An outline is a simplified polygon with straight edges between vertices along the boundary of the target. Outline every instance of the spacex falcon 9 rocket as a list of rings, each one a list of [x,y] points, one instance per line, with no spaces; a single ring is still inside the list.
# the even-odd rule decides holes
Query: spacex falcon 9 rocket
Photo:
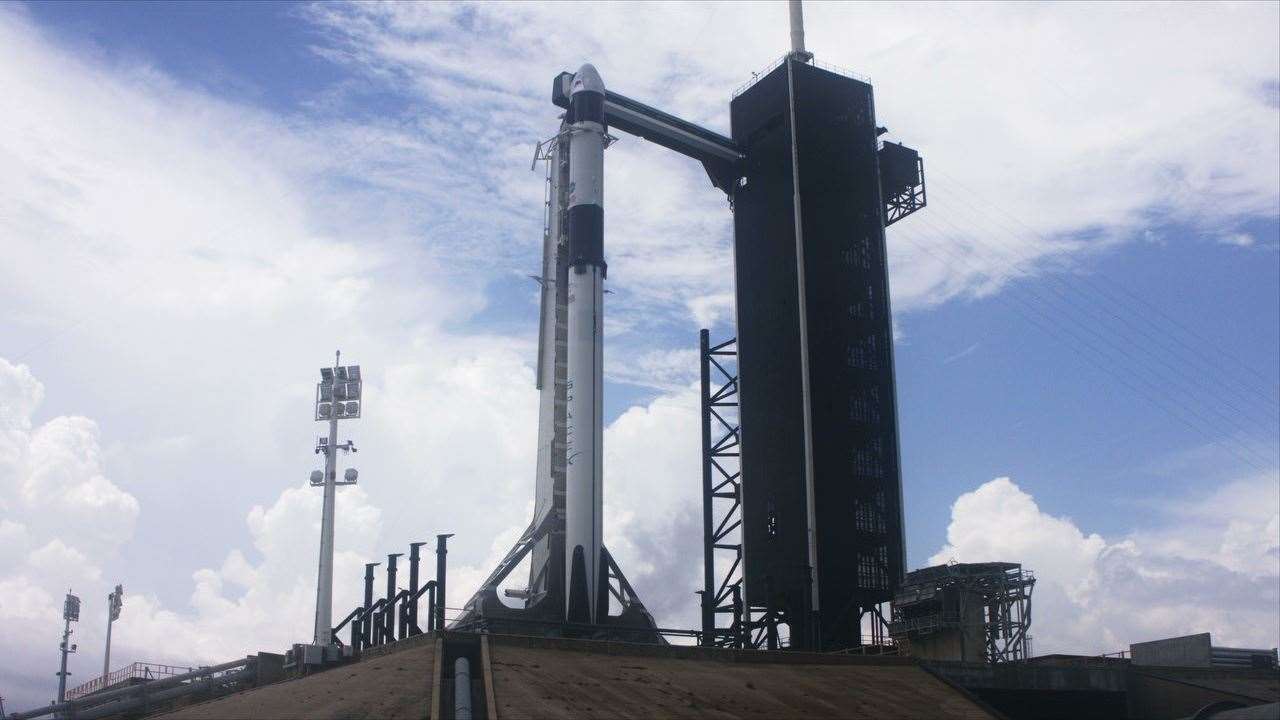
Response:
[[[569,113],[565,121],[569,127],[568,272],[567,313],[567,377],[565,538],[566,558],[566,620],[594,624],[607,606],[607,570],[602,563],[602,483],[603,283],[607,269],[603,256],[603,154],[606,143],[603,82],[595,68],[589,64],[582,66],[573,78]]]
[[[509,627],[528,632],[528,623],[538,623],[553,632],[564,625],[610,627],[613,633],[625,627],[629,639],[654,639],[652,619],[603,545],[603,403],[603,284],[608,270],[603,254],[603,153],[608,144],[605,86],[594,66],[587,64],[574,73],[557,76],[552,99],[566,111],[557,136],[540,146],[539,158],[549,163],[548,213],[544,246],[537,385],[541,391],[534,518],[519,541],[466,604],[455,629]],[[500,586],[527,555],[530,559],[528,588],[502,591],[507,598],[523,599],[523,607],[511,607],[499,600]],[[610,616],[609,598],[617,599],[620,613]]]

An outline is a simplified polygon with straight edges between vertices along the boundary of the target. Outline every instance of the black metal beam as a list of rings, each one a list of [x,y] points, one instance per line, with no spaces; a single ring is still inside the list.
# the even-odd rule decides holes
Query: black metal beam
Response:
[[[730,138],[617,93],[606,90],[604,108],[606,125],[639,137],[702,162],[713,184],[728,194],[732,194],[733,184],[740,175],[739,166],[745,155],[736,143]],[[557,106],[568,109],[573,73],[563,72],[553,82],[552,102]]]
[[[454,534],[438,534],[437,539],[436,553],[437,567],[435,583],[435,611],[436,615],[435,629],[440,630],[445,628],[447,553],[447,540]]]
[[[409,555],[410,569],[409,591],[410,597],[407,618],[408,624],[407,635],[416,635],[422,632],[418,624],[418,609],[417,600],[419,596],[419,578],[420,548],[427,543],[423,542],[410,543],[410,551]]]
[[[715,608],[716,586],[714,563],[714,523],[712,506],[715,495],[713,491],[710,430],[710,367],[707,361],[710,347],[708,330],[703,328],[700,332],[701,412],[702,473],[703,509],[704,588],[701,595],[702,645],[711,646],[715,641]]]

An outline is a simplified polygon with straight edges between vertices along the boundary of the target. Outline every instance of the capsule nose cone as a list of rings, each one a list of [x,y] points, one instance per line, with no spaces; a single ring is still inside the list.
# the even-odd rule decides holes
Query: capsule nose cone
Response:
[[[571,94],[575,94],[579,92],[595,92],[603,94],[605,90],[603,82],[598,72],[594,66],[588,63],[581,66],[574,76],[572,85]]]

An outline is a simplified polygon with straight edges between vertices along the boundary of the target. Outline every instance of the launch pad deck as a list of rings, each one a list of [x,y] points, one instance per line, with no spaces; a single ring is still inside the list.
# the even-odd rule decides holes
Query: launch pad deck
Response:
[[[370,652],[358,661],[326,671],[220,698],[163,715],[166,720],[257,718],[450,718],[451,703],[436,696],[449,691],[447,645],[487,645],[475,677],[480,684],[475,716],[493,718],[781,718],[794,717],[979,719],[1000,717],[961,690],[940,679],[910,658],[868,657],[648,645],[628,643],[443,632],[419,636]]]

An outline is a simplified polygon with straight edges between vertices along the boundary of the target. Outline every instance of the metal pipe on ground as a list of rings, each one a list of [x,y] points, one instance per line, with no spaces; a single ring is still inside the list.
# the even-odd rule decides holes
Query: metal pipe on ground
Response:
[[[472,720],[471,688],[472,688],[469,660],[465,657],[460,657],[455,661],[454,672],[454,720]]]
[[[163,702],[216,686],[240,682],[244,680],[252,680],[254,673],[248,669],[185,684],[178,687],[143,693],[139,697],[129,698],[74,713],[75,720],[94,720],[98,718],[118,715],[142,707]]]
[[[6,720],[27,720],[52,714],[73,711],[77,717],[81,717],[83,708],[93,707],[140,691],[150,692],[201,677],[247,665],[256,661],[254,657],[247,657],[242,659],[195,670],[191,672],[151,681],[141,684],[95,694],[69,702],[51,704],[42,708],[10,715]]]

